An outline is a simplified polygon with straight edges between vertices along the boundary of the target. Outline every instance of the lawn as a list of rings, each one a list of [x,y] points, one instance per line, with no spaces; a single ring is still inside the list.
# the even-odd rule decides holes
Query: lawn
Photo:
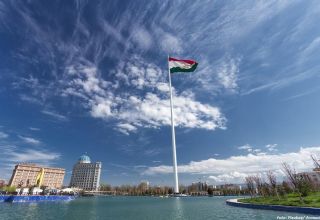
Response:
[[[280,198],[280,200],[276,197],[259,197],[251,198],[239,199],[238,201],[240,202],[257,204],[272,205],[279,205],[294,206],[313,207],[320,208],[320,192],[314,192],[307,195],[309,196],[303,197],[303,201],[300,201],[299,195],[294,193],[289,194]]]

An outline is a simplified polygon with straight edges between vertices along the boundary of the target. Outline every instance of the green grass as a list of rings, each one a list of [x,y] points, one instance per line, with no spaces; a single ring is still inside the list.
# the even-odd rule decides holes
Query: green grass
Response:
[[[311,207],[320,208],[320,192],[314,192],[307,195],[309,196],[303,197],[303,201],[300,201],[299,195],[294,193],[289,194],[280,198],[280,200],[276,197],[260,197],[250,198],[240,199],[237,201],[242,202],[255,204],[272,205],[279,205],[292,206],[296,206]]]

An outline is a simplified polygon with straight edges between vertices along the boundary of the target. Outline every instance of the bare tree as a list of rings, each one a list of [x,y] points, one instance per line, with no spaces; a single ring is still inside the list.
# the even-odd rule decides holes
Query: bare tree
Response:
[[[255,195],[254,179],[254,177],[252,176],[247,176],[246,178],[245,176],[245,180],[247,187],[247,188],[250,194],[251,198]]]
[[[282,189],[283,189],[285,194],[291,193],[292,191],[292,189],[287,181],[283,181],[282,184]]]
[[[286,174],[289,181],[294,188],[294,190],[298,192],[299,196],[301,202],[303,202],[303,198],[301,197],[307,196],[307,195],[312,189],[312,184],[309,177],[307,175],[301,174],[297,174],[295,170],[290,167],[287,163],[282,163],[283,169]]]
[[[319,161],[315,155],[311,155],[311,157],[313,161],[314,165],[316,169],[320,169],[320,165]]]
[[[295,170],[292,169],[288,163],[284,162],[285,163],[282,163],[283,170],[285,173],[288,179],[289,183],[293,186],[294,190],[298,191],[300,200],[301,202],[303,201],[302,196],[299,190],[298,185],[298,181],[297,176]]]
[[[262,189],[265,195],[267,196],[271,196],[272,194],[271,189],[270,191],[270,187],[268,183],[264,182],[262,186]]]
[[[272,193],[277,196],[278,200],[280,200],[277,188],[277,184],[276,177],[272,171],[268,171],[267,174],[267,178],[269,182],[271,189]]]
[[[258,192],[258,194],[264,197],[265,195],[265,193],[263,189],[263,182],[260,176],[258,175],[254,176],[252,176],[254,182],[257,188]]]
[[[297,181],[296,174],[295,170],[292,170],[292,169],[289,164],[288,165],[285,161],[284,163],[282,163],[283,170],[285,173],[287,177],[289,182],[293,187],[295,189],[297,189],[297,184],[298,186]]]

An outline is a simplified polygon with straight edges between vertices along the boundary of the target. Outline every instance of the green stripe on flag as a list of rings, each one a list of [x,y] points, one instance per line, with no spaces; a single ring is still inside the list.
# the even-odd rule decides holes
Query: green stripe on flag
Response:
[[[185,69],[178,67],[176,67],[170,68],[170,73],[183,72],[193,72],[197,67],[198,63],[196,63],[189,69]]]

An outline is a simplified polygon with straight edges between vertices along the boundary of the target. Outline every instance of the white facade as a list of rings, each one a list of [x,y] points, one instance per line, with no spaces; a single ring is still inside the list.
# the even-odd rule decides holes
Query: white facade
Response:
[[[74,165],[70,184],[71,187],[76,187],[89,191],[95,191],[99,189],[100,183],[100,177],[102,164],[99,162],[91,163],[90,159],[88,156],[84,155],[82,156],[81,156],[77,164]]]
[[[16,188],[16,191],[18,195],[28,195],[29,193],[29,188]]]
[[[38,187],[35,187],[31,189],[31,195],[39,195],[44,191]]]
[[[314,169],[314,171],[312,172],[306,172],[298,173],[297,175],[301,177],[302,178],[306,178],[314,184],[314,186],[320,187],[320,174],[319,170]]]

